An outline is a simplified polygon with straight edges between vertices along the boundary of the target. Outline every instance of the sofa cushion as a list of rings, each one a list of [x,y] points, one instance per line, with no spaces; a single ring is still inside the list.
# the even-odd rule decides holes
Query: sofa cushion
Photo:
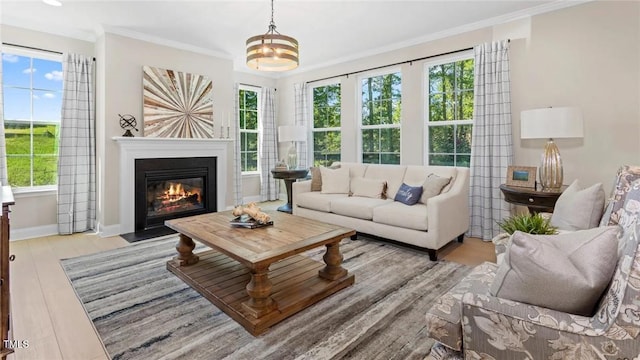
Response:
[[[369,179],[361,177],[356,177],[350,179],[350,192],[351,196],[365,197],[381,199],[386,199],[386,189],[387,185],[386,181],[382,180],[374,179]]]
[[[451,177],[441,177],[435,174],[430,174],[426,179],[422,185],[423,191],[420,199],[420,203],[427,204],[427,200],[438,195],[442,193],[443,189],[451,182]]]
[[[431,174],[434,174],[441,177],[450,178],[452,179],[446,187],[442,191],[442,193],[446,193],[453,185],[457,178],[458,170],[456,167],[444,166],[423,166],[411,165],[407,167],[403,181],[407,184],[413,186],[422,185],[427,177]]]
[[[490,293],[494,296],[548,308],[563,312],[591,317],[601,296],[610,282],[617,263],[618,247],[618,227],[612,226],[579,231],[556,235],[533,235],[517,231],[513,234],[504,259],[497,272],[496,277],[490,288]]]
[[[310,167],[311,179],[311,191],[321,191],[322,187],[322,180],[320,168],[322,167]],[[334,165],[327,167],[331,169],[336,169],[340,168],[340,165]]]
[[[331,201],[335,199],[348,197],[348,194],[323,194],[319,192],[303,192],[296,195],[293,201],[300,207],[326,212],[331,212]]]
[[[341,215],[368,220],[372,220],[373,216],[373,211],[376,207],[393,202],[391,199],[379,199],[360,197],[348,197],[346,198],[339,198],[331,201],[331,212],[340,215]]]
[[[560,230],[567,230],[572,231],[589,229],[598,226],[604,209],[605,197],[605,193],[601,183],[596,184],[588,188],[581,189],[576,179],[560,196],[557,201],[550,222],[552,226],[556,227]]]
[[[397,193],[394,199],[396,201],[398,201],[406,205],[413,205],[417,203],[420,199],[423,190],[422,186],[417,186],[413,187],[403,183]]]
[[[428,229],[427,206],[423,204],[418,203],[412,206],[406,205],[400,202],[393,202],[391,203],[376,207],[373,210],[373,221],[378,223],[424,231]]]
[[[321,193],[325,194],[329,194],[333,193],[338,194],[348,194],[349,192],[350,179],[349,178],[349,169],[343,167],[336,169],[332,169],[321,167],[320,169],[322,180],[322,186]]]
[[[364,176],[364,178],[384,180],[387,182],[387,197],[390,199],[394,199],[397,192],[403,182],[403,177],[407,166],[397,165],[368,164]]]

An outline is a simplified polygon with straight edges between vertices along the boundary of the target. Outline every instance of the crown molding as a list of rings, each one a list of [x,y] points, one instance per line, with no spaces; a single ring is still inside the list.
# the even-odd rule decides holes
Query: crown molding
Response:
[[[3,24],[16,27],[65,37],[90,42],[95,42],[97,37],[94,32],[79,30],[70,28],[54,27],[49,27],[40,22],[26,20],[17,18],[13,16],[3,14],[0,20],[0,24]]]
[[[103,25],[102,30],[103,32],[122,36],[155,44],[169,47],[184,50],[228,60],[234,60],[232,55],[224,52],[212,50],[179,42],[145,34],[117,27]]]
[[[303,67],[287,72],[283,77],[298,75],[307,72],[349,62],[376,55],[445,38],[481,29],[514,21],[537,15],[562,9],[594,1],[596,0],[581,0],[571,1],[557,0],[553,2],[495,17],[477,22],[467,24],[442,31],[410,39],[389,45],[361,52],[319,64]]]

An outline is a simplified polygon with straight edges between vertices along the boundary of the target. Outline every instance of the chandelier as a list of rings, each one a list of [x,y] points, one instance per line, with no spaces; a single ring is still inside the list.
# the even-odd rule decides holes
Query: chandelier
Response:
[[[271,0],[271,21],[268,28],[268,31],[264,34],[251,37],[246,41],[246,63],[250,68],[262,71],[283,71],[295,69],[299,64],[299,52],[297,40],[293,38],[279,33],[274,22],[273,0]]]

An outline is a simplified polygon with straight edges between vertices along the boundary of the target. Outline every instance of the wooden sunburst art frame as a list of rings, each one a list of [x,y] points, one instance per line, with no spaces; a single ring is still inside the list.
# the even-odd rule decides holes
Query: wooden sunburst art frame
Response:
[[[144,137],[181,138],[213,138],[212,81],[205,76],[147,66],[143,66],[143,111]]]

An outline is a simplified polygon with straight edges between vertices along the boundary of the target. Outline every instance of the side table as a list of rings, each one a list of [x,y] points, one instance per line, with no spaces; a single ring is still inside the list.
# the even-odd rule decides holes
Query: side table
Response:
[[[540,212],[553,212],[557,199],[568,186],[564,186],[558,191],[543,191],[540,187],[532,188],[509,186],[503,184],[499,187],[505,197],[505,202],[528,207],[530,213],[534,214]]]
[[[272,169],[271,172],[274,179],[280,179],[284,180],[287,193],[287,203],[276,210],[284,212],[291,214],[292,212],[292,183],[298,179],[305,178],[308,173],[308,169]]]

